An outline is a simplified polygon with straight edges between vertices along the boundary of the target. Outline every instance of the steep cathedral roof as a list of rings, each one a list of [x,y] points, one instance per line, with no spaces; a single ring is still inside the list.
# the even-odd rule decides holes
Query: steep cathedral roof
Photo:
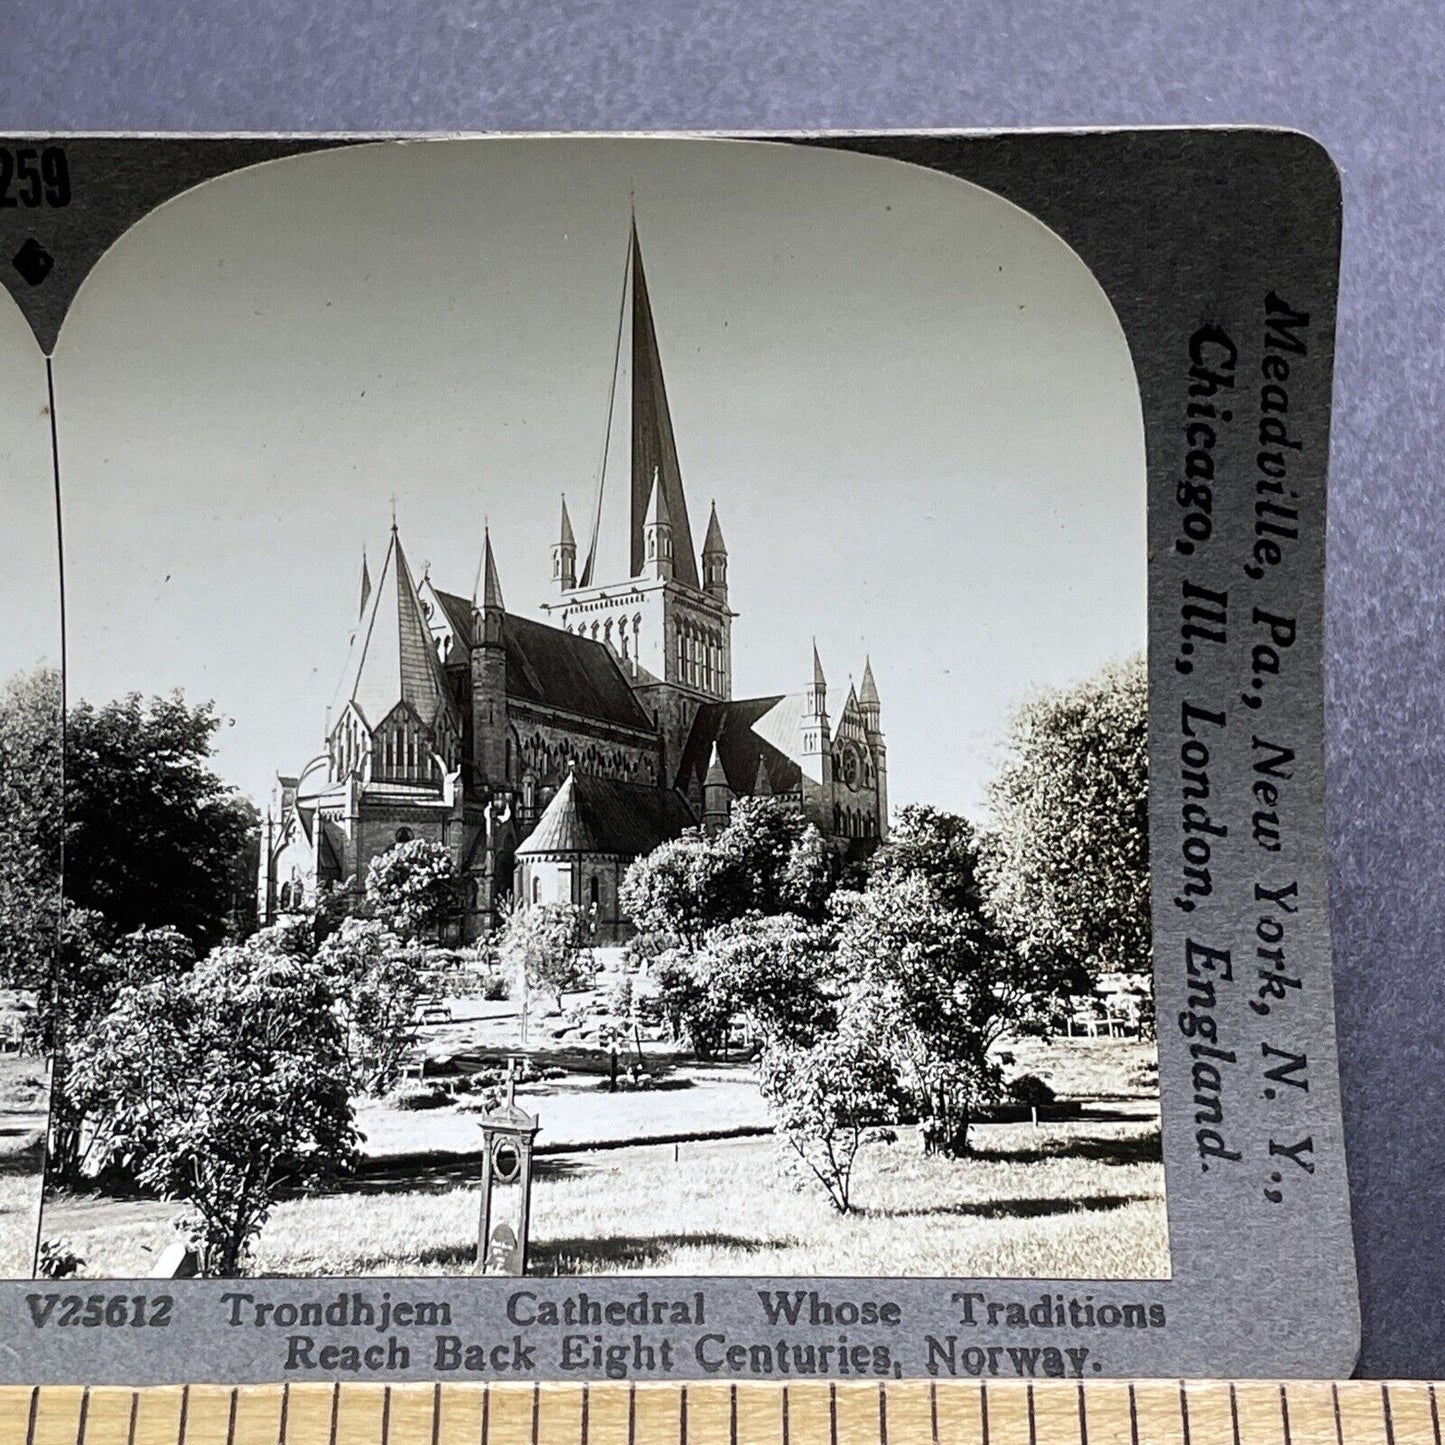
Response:
[[[355,702],[369,726],[376,727],[401,701],[409,705],[427,727],[432,725],[446,698],[445,683],[426,619],[422,612],[413,578],[397,533],[393,527],[384,562],[367,599],[341,688],[341,703]]]
[[[801,786],[801,769],[786,747],[796,746],[802,714],[802,695],[784,695],[705,704],[699,709],[683,751],[676,783],[683,790],[703,785],[715,754],[730,790],[738,797],[763,793],[760,783],[765,778],[769,794],[792,794]]]
[[[696,823],[682,796],[672,790],[569,773],[529,836],[516,851],[518,857],[528,857],[591,853],[627,856],[643,855]]]
[[[654,722],[642,708],[607,645],[508,612],[503,619],[502,637],[506,653],[507,695],[511,698],[538,703],[638,730],[654,732]]]
[[[683,584],[699,589],[699,574],[635,219],[629,237],[602,466],[587,529],[588,541],[578,580],[581,588],[640,576],[645,565],[644,522],[656,478],[662,509],[673,530],[674,578]]]
[[[638,731],[655,732],[654,722],[641,706],[609,647],[604,644],[516,614],[504,613],[502,629],[508,697],[594,718]],[[474,645],[473,608],[468,600],[436,588],[436,596],[464,650]]]

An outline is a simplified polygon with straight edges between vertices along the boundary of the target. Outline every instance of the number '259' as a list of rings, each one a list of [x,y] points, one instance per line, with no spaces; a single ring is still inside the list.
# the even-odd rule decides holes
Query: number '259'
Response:
[[[24,147],[14,149],[0,148],[0,210],[21,206],[32,209],[44,205],[57,208],[67,206],[71,198],[71,183],[66,155],[61,147],[52,146],[44,148]]]

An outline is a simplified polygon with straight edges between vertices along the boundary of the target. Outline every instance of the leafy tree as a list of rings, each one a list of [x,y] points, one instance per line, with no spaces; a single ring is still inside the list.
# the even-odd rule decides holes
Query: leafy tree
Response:
[[[708,935],[695,960],[695,979],[701,990],[706,1017],[726,1021],[741,1013],[758,1035],[790,1044],[803,1044],[833,1025],[833,1007],[826,985],[834,963],[827,931],[790,914],[769,917],[754,915],[714,930]]]
[[[101,912],[119,934],[166,924],[182,931],[201,952],[237,932],[237,876],[258,832],[255,808],[223,783],[207,764],[219,720],[210,703],[189,706],[179,694],[145,701],[135,694],[99,707],[84,702],[68,710],[65,742],[65,893],[77,906]]]
[[[729,823],[711,838],[695,830],[632,862],[623,880],[620,896],[623,908],[641,930],[674,935],[695,948],[709,930],[750,914],[774,915],[784,913],[820,919],[834,880],[828,852],[818,832],[795,807],[780,799],[743,798],[736,801]]]
[[[767,915],[790,913],[814,919],[822,917],[833,881],[826,847],[818,831],[794,804],[774,798],[740,798],[734,803],[729,823],[710,841],[733,894],[742,904],[730,917],[752,912]]]
[[[0,982],[4,987],[43,991],[49,988],[60,916],[62,698],[59,672],[46,668],[12,678],[0,691]]]
[[[920,876],[932,885],[944,906],[961,912],[978,914],[984,900],[980,854],[982,838],[967,818],[926,805],[908,804],[899,810],[887,841],[875,851],[869,862],[870,879],[895,879],[908,876]]]
[[[670,1034],[674,1039],[685,1041],[699,1059],[710,1060],[721,1052],[733,1011],[732,1001],[709,988],[700,968],[697,955],[687,948],[675,947],[656,955],[650,969]]]
[[[862,892],[834,895],[838,970],[845,990],[844,1013],[872,1021],[860,1031],[881,1040],[900,1088],[920,1115],[926,1149],[955,1157],[967,1151],[969,1125],[981,1105],[997,1094],[1003,1081],[988,1051],[1004,1034],[1030,1022],[1058,992],[1058,979],[1046,971],[1030,969],[1005,947],[982,911],[948,907],[934,882],[920,872],[876,876]]]
[[[789,1043],[780,1037],[769,1041],[763,1053],[760,1070],[760,1089],[778,1128],[802,1165],[824,1188],[835,1211],[845,1214],[851,1210],[852,1168],[867,1129],[896,1116],[893,1077],[882,1041],[871,1026],[857,1028],[853,1019],[835,1031],[824,1033],[808,1044]]]
[[[1144,659],[1138,656],[1072,688],[1042,695],[1018,710],[1008,734],[1009,755],[989,794],[996,825],[987,868],[992,904],[1019,951],[1028,958],[1052,957],[1060,967],[1074,966],[1092,978],[1105,971],[1147,973],[1151,960],[1148,857],[1147,677]]]
[[[72,1060],[72,1086],[93,1115],[100,1162],[123,1168],[143,1186],[192,1206],[204,1275],[240,1274],[257,1235],[282,1191],[305,1188],[355,1163],[358,1142],[348,1095],[348,1069],[334,990],[318,963],[290,951],[268,930],[241,945],[218,948],[190,972],[123,988],[110,1011],[81,1041]]]
[[[395,932],[406,938],[436,936],[454,908],[458,893],[459,873],[449,851],[442,845],[418,838],[397,845],[372,860],[367,871],[366,897],[374,915]]]
[[[422,948],[399,938],[379,922],[347,918],[317,949],[317,959],[336,992],[352,1086],[369,1094],[382,1095],[396,1083],[414,1039],[414,1023],[418,1006],[429,990],[430,972]]]
[[[716,870],[714,854],[700,833],[690,832],[667,842],[629,864],[618,891],[621,906],[643,935],[673,934],[682,944],[695,946],[714,921],[717,907],[712,877]]]
[[[563,992],[591,983],[591,971],[582,958],[587,922],[586,911],[569,903],[543,903],[516,908],[506,919],[498,943],[500,958],[527,986],[553,993],[560,1008]]]

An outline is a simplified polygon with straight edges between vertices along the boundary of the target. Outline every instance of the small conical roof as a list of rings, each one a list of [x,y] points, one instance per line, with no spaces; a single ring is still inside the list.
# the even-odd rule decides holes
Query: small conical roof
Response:
[[[495,561],[490,541],[489,530],[484,529],[484,546],[483,569],[484,574],[483,597],[483,608],[503,610],[505,605],[503,599]]]
[[[865,657],[865,668],[859,698],[863,704],[877,706],[881,703],[871,667],[871,659]]]
[[[826,678],[824,674],[815,639],[813,645],[813,682],[815,686],[821,689],[826,687]]]
[[[516,851],[519,856],[577,853],[595,851],[598,845],[582,819],[578,803],[575,769],[570,764],[567,776],[541,816],[532,832]]]
[[[575,539],[564,493],[561,503],[560,546],[575,548]]]
[[[652,489],[643,526],[671,525],[670,516],[658,474],[655,471]]]
[[[770,797],[773,792],[771,781],[766,768],[764,756],[760,754],[758,760],[758,766],[753,788],[753,795],[757,797]]]
[[[363,559],[361,573],[358,618],[364,615],[372,589],[372,582],[369,571],[366,552],[363,548]]]
[[[709,765],[704,782],[706,788],[720,786],[726,788],[730,787],[720,757],[715,740],[712,746]]]
[[[726,546],[718,519],[715,501],[712,506],[708,525],[701,554],[706,557],[711,554],[726,554]]]

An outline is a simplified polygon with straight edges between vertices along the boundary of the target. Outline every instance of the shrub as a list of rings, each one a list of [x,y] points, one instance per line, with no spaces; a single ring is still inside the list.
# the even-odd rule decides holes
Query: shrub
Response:
[[[41,1278],[54,1280],[73,1278],[84,1267],[85,1261],[76,1254],[65,1240],[44,1240],[40,1242],[37,1264],[37,1275]]]
[[[422,1083],[407,1083],[396,1088],[386,1095],[384,1101],[389,1107],[403,1111],[423,1111],[444,1107],[452,1103],[451,1096],[444,1090],[431,1087]]]
[[[123,988],[110,1012],[82,1039],[70,1064],[77,1091],[97,1104],[96,1158],[124,1169],[142,1186],[191,1206],[205,1276],[239,1275],[279,1193],[306,1188],[356,1163],[358,1141],[349,1099],[349,1078],[334,989],[320,965],[279,948],[276,936],[264,931],[244,945],[218,948],[187,974]]]
[[[835,1211],[846,1214],[850,1211],[851,1175],[855,1157],[867,1131],[894,1115],[893,1077],[879,1040],[869,1033],[846,1026],[803,1047],[772,1039],[763,1051],[760,1075],[761,1090],[778,1127],[802,1165],[823,1187]]]
[[[1023,1074],[1010,1081],[1007,1086],[1010,1097],[1019,1104],[1031,1107],[1040,1107],[1053,1104],[1056,1100],[1056,1091],[1044,1080],[1035,1074]]]

